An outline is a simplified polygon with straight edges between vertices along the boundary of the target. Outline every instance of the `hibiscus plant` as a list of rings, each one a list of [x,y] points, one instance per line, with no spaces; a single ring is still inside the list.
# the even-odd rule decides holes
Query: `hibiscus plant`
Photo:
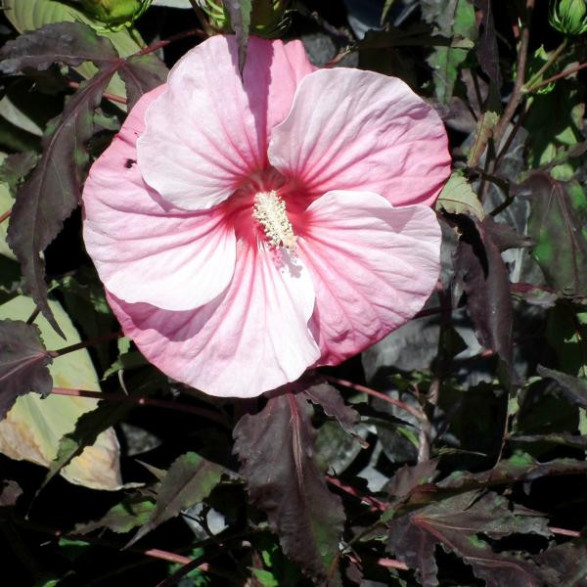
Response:
[[[587,582],[587,515],[587,243],[584,5],[580,2],[461,0],[336,0],[3,0],[0,59],[0,468],[0,537],[9,585],[62,585],[410,585],[569,586]]]

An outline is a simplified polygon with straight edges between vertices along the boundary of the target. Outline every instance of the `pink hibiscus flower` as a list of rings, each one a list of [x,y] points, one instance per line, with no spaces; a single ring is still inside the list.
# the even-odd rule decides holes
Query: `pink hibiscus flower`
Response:
[[[85,243],[108,293],[109,301],[124,330],[149,361],[171,377],[216,396],[252,397],[297,379],[309,366],[337,364],[381,339],[420,310],[433,289],[439,274],[440,229],[431,207],[450,170],[445,130],[437,114],[400,80],[371,72],[352,69],[316,70],[308,60],[301,43],[251,39],[243,80],[239,78],[237,50],[233,37],[214,36],[189,52],[172,68],[166,85],[146,94],[132,110],[118,135],[92,168],[83,193]]]

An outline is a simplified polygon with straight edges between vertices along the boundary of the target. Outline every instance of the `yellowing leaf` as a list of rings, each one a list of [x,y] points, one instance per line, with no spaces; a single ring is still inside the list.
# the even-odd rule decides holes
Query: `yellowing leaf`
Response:
[[[36,394],[28,394],[18,398],[14,406],[0,425],[0,452],[16,460],[25,460],[47,467],[56,456],[60,439],[66,434],[72,432],[79,416],[96,408],[97,400],[89,398],[54,395],[42,399]],[[96,489],[115,490],[122,488],[119,459],[120,448],[113,428],[99,435],[94,446],[88,447],[61,472],[64,478],[73,483]],[[55,387],[100,391],[99,381],[87,351],[83,349],[55,359],[50,369]],[[58,336],[45,319],[40,316],[35,320],[40,329],[47,349],[53,350],[81,341],[68,315],[56,301],[49,301],[50,305],[66,336],[65,341]],[[31,298],[19,296],[0,306],[0,318],[26,320],[35,309]]]

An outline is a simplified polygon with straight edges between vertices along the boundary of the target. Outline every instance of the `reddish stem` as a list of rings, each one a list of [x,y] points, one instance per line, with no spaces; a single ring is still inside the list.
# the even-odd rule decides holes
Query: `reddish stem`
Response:
[[[103,98],[111,100],[111,101],[123,104],[126,104],[127,102],[126,98],[116,95],[104,92],[106,93],[102,93]],[[79,88],[80,84],[79,82],[69,81],[67,85],[71,88],[75,90]]]
[[[531,87],[528,91],[528,93],[534,92],[539,89],[553,82],[573,74],[587,67],[587,62],[563,71],[558,74],[554,75]]]
[[[217,413],[207,409],[163,400],[142,397],[136,397],[118,393],[104,393],[95,391],[68,389],[58,387],[54,387],[51,392],[58,395],[93,398],[99,400],[112,401],[125,403],[129,403],[141,406],[147,406],[158,407],[194,414],[216,422],[224,426],[228,426],[228,423],[224,417]]]
[[[0,223],[1,223],[8,219],[11,215],[12,210],[9,210],[0,215]]]
[[[327,474],[326,478],[328,482],[348,494],[356,498],[370,506],[372,508],[382,512],[387,510],[387,504],[370,496],[361,494],[353,487],[343,483],[338,479]]]
[[[421,411],[401,401],[365,386],[353,383],[349,381],[328,375],[324,375],[324,378],[332,383],[347,387],[356,391],[370,395],[388,403],[392,404],[409,413],[416,418],[421,421],[425,419],[425,417]]]
[[[574,538],[578,538],[582,537],[581,532],[567,529],[549,526],[549,530],[554,534],[555,534],[572,537]]]
[[[112,333],[84,341],[58,349],[53,351],[49,351],[49,355],[54,358],[82,349],[104,342],[106,342],[122,337],[123,333],[119,331],[119,332]]]
[[[380,558],[377,562],[378,565],[387,568],[392,568],[400,570],[409,570],[409,567],[403,562],[395,559],[385,558]]]
[[[199,29],[192,29],[190,30],[181,32],[166,39],[154,43],[138,51],[135,55],[140,56],[152,53],[174,42],[176,42],[192,36],[197,36],[204,39],[208,38],[208,35],[203,31]]]

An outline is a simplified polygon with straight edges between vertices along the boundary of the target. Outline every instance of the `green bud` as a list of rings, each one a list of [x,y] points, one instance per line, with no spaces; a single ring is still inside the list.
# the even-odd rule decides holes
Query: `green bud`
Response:
[[[586,0],[556,0],[551,2],[549,20],[551,26],[560,32],[569,35],[580,35],[587,32],[587,5]]]
[[[284,33],[289,25],[289,20],[288,7],[292,0],[252,0],[251,25],[250,33],[260,37],[271,38],[277,37]],[[217,30],[224,32],[231,31],[230,18],[228,11],[221,0],[196,0],[201,9],[207,14],[211,26]]]
[[[149,7],[152,0],[82,0],[82,6],[84,10],[94,18],[99,21],[110,27],[117,27],[130,24],[144,13]]]

